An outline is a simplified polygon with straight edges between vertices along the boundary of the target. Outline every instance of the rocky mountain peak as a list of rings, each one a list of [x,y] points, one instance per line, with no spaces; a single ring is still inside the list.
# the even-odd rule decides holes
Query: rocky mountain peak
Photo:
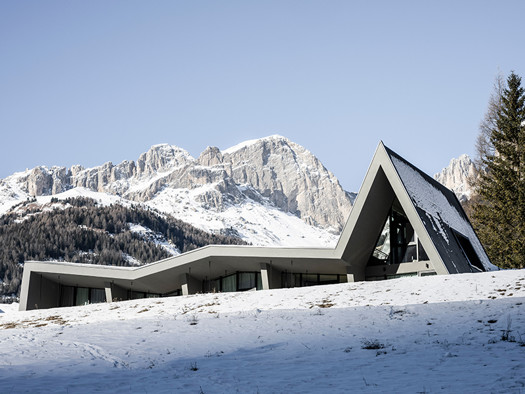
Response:
[[[200,165],[205,166],[212,166],[224,163],[223,162],[223,156],[219,148],[215,147],[207,147],[201,154],[197,160]]]
[[[276,206],[284,211],[297,215],[310,224],[323,227],[332,227],[339,231],[343,226],[350,211],[351,203],[350,197],[344,192],[337,179],[331,172],[327,170],[313,154],[303,147],[279,135],[274,135],[263,139],[247,141],[224,151],[224,161],[231,164],[231,175],[236,184],[248,184],[253,186],[263,197],[267,198]]]
[[[469,178],[475,176],[476,170],[475,164],[468,155],[464,154],[457,158],[451,159],[449,165],[440,172],[434,175],[434,178],[439,182],[456,193],[460,201],[464,201],[470,198],[472,191],[468,181]]]
[[[140,156],[136,163],[137,171],[137,175],[142,176],[148,176],[158,172],[165,172],[171,170],[175,167],[182,166],[194,161],[193,157],[185,150],[173,145],[165,144],[153,145],[147,152],[140,155]]]
[[[5,212],[6,208],[30,196],[46,196],[65,192],[71,189],[107,193],[147,205],[180,218],[207,230],[221,229],[232,231],[237,227],[255,228],[262,218],[254,215],[255,224],[244,217],[243,207],[259,210],[270,217],[276,217],[272,210],[294,216],[311,225],[337,233],[342,229],[352,205],[352,196],[344,191],[333,174],[327,170],[317,158],[305,148],[281,136],[276,135],[254,140],[247,141],[222,151],[216,147],[207,147],[196,160],[185,150],[169,144],[154,145],[135,161],[128,160],[116,165],[110,162],[97,167],[87,168],[77,165],[68,169],[63,167],[38,167],[21,174],[11,176],[0,182],[0,208]],[[264,227],[264,231],[271,237],[269,228]],[[267,220],[269,227],[272,219]]]

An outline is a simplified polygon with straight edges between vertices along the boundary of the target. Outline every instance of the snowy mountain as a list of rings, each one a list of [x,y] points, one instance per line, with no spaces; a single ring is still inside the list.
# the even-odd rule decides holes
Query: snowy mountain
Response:
[[[98,200],[141,204],[172,215],[201,229],[215,233],[236,235],[255,245],[296,246],[334,246],[350,210],[355,195],[345,192],[333,174],[327,170],[315,156],[303,147],[281,136],[271,136],[265,138],[247,141],[223,151],[209,146],[197,159],[181,148],[166,144],[154,145],[135,161],[125,161],[116,165],[109,162],[97,167],[87,168],[77,165],[70,167],[39,167],[12,175],[0,181],[0,214],[7,212],[13,206],[30,197],[37,197],[37,201],[47,202],[50,195],[60,199],[74,195],[87,195]]]
[[[455,192],[458,198],[461,202],[468,200],[471,196],[472,190],[468,183],[468,178],[476,175],[476,169],[475,165],[469,156],[464,154],[457,158],[451,159],[449,165],[440,172],[434,175],[434,179],[435,179],[446,187]]]
[[[2,354],[0,361],[0,391],[10,393],[52,392],[57,393],[258,393],[521,393],[525,384],[525,270],[508,270],[483,273],[404,278],[375,282],[364,282],[237,293],[212,293],[178,297],[154,298],[63,308],[18,312],[15,305],[0,305],[0,339]]]

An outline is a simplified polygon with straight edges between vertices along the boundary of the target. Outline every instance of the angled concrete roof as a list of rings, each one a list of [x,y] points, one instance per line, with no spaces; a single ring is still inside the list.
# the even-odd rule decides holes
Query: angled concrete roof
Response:
[[[370,238],[371,233],[379,234],[384,224],[385,218],[395,198],[397,198],[426,251],[435,270],[439,274],[470,272],[475,270],[469,262],[458,240],[458,235],[465,237],[470,241],[485,270],[495,269],[484,250],[455,194],[451,191],[385,146],[381,142],[376,151],[337,246],[337,255],[355,270],[364,270],[378,238]]]
[[[311,248],[281,248],[238,246],[209,246],[139,267],[121,267],[49,262],[25,262],[22,285],[20,308],[25,309],[29,290],[31,273],[38,273],[50,280],[57,281],[65,285],[93,287],[109,281],[124,287],[133,286],[137,291],[167,293],[181,286],[181,274],[190,274],[194,276],[212,278],[239,271],[259,271],[261,263],[267,263],[279,270],[292,272],[347,273],[352,274],[356,280],[364,280],[366,267],[394,200],[398,201],[415,231],[428,256],[432,268],[439,274],[470,272],[475,271],[459,241],[467,239],[479,259],[478,263],[485,270],[494,269],[454,193],[384,146],[382,141],[377,148],[351,212],[335,249]]]

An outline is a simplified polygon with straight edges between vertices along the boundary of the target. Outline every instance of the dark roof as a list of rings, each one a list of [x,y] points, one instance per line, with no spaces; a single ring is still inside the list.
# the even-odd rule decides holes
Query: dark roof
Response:
[[[456,273],[477,271],[469,263],[480,266],[485,269],[493,268],[484,249],[476,235],[468,218],[455,194],[451,191],[385,146],[385,148],[419,216],[449,272]],[[463,246],[460,242],[461,238]]]

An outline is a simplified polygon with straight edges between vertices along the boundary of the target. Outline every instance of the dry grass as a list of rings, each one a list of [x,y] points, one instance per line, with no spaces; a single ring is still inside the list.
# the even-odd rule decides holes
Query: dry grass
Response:
[[[0,324],[0,329],[26,328],[35,328],[47,326],[50,323],[58,325],[65,325],[69,322],[65,321],[62,316],[58,315],[54,315],[44,318],[37,318],[33,320],[25,320],[18,322],[11,322]]]

